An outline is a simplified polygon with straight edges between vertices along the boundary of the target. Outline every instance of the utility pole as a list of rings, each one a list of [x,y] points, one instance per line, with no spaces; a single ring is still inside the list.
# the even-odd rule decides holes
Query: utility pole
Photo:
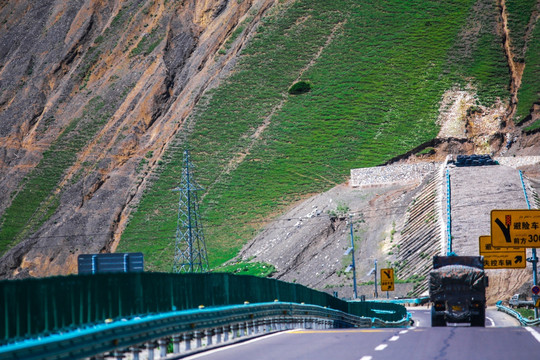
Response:
[[[173,268],[173,272],[177,273],[184,272],[207,272],[209,267],[207,253],[202,225],[199,214],[197,191],[204,190],[194,181],[192,171],[193,166],[190,162],[189,157],[189,151],[186,149],[183,156],[183,166],[181,182],[179,186],[172,190],[180,192],[178,207],[177,226],[175,240],[175,250]]]
[[[377,285],[377,261],[375,258],[374,265],[374,274],[375,278],[374,291],[374,297],[377,298],[378,298]]]
[[[356,274],[355,259],[354,248],[354,244],[353,227],[352,214],[349,215],[350,228],[351,248],[352,256],[352,260],[353,280],[353,285],[354,293],[353,298],[357,300],[357,289]]]

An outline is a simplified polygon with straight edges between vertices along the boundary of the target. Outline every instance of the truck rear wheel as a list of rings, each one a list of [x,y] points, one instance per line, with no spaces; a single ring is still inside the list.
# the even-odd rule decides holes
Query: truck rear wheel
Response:
[[[431,326],[434,327],[442,327],[446,326],[446,322],[444,318],[444,316],[438,315],[436,313],[434,308],[432,308],[431,315]]]
[[[471,319],[471,326],[476,327],[485,327],[485,309],[480,310],[480,314],[475,316]]]

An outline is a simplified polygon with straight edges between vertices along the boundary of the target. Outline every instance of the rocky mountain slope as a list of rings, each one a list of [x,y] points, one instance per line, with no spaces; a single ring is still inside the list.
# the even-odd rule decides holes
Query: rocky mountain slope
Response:
[[[447,154],[481,152],[507,156],[538,154],[537,121],[540,113],[537,95],[540,51],[537,47],[539,1],[514,2],[481,0],[459,0],[456,4],[389,1],[378,3],[341,0],[332,3],[307,0],[229,0],[181,1],[50,0],[38,2],[6,1],[0,3],[0,275],[4,278],[76,273],[76,256],[81,253],[120,251],[145,251],[149,271],[170,269],[176,222],[177,199],[169,195],[178,181],[178,154],[189,141],[205,188],[203,203],[214,267],[234,256],[252,238],[271,240],[266,245],[277,249],[264,258],[254,249],[241,252],[246,261],[255,258],[289,270],[280,277],[318,287],[340,286],[341,266],[328,267],[330,257],[340,266],[348,260],[338,255],[346,245],[347,222],[336,215],[330,224],[314,225],[314,233],[299,232],[308,220],[337,209],[350,168],[400,162],[443,161]],[[342,196],[348,207],[358,214],[356,231],[375,241],[360,251],[374,260],[380,246],[397,254],[395,234],[404,226],[407,203],[418,193],[424,178],[406,178],[383,189],[369,189]],[[323,194],[311,202],[314,208],[292,211],[281,230],[263,227],[304,199],[338,185],[333,204]],[[302,96],[291,96],[286,89],[296,81],[305,79],[313,83],[313,91]],[[333,253],[323,263],[313,257],[324,249]],[[283,258],[283,250],[289,248],[301,251],[293,258]],[[390,256],[379,261],[391,263],[400,259]],[[396,210],[377,220],[387,208]]]
[[[76,253],[114,250],[123,224],[146,183],[151,172],[203,92],[215,85],[234,63],[235,55],[253,31],[260,18],[275,2],[269,0],[217,1],[48,1],[35,2],[6,1],[0,4],[0,189],[0,211],[5,214],[1,230],[0,252],[11,249],[0,262],[0,274],[11,277],[21,272],[36,275],[71,273],[76,271]],[[219,58],[215,56],[232,34],[233,29],[243,20],[243,31]],[[25,188],[33,188],[28,192],[21,192]],[[18,214],[9,213],[15,207]],[[83,236],[68,236],[72,234],[87,234]]]

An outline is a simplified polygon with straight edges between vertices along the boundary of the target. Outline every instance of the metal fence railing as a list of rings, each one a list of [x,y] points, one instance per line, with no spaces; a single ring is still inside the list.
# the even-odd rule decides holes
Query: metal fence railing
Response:
[[[380,319],[359,317],[339,311],[319,306],[278,302],[267,303],[234,305],[170,312],[105,322],[72,331],[62,332],[41,338],[28,339],[0,346],[0,360],[9,359],[42,360],[69,360],[93,357],[101,358],[113,355],[117,359],[126,357],[135,359],[144,358],[153,360],[157,350],[161,359],[173,352],[175,359],[179,355],[184,356],[254,337],[278,331],[297,329],[323,329],[347,327],[408,327],[410,319],[409,315],[398,322],[384,322]]]
[[[521,324],[521,325],[528,326],[540,326],[540,319],[529,319],[523,318],[523,316],[518,312],[514,310],[503,305],[502,306],[502,301],[498,301],[496,305],[497,309],[502,312],[506,313],[512,316],[518,320]]]
[[[86,324],[101,323],[106,319],[127,318],[144,314],[152,314],[191,309],[195,309],[202,305],[207,306],[220,306],[250,303],[261,303],[274,301],[310,304],[341,311],[349,314],[386,321],[399,321],[407,316],[406,309],[402,305],[373,302],[348,302],[325,293],[297,284],[288,283],[273,279],[218,273],[196,274],[146,273],[111,273],[109,274],[78,275],[33,279],[0,281],[0,310],[3,318],[0,324],[0,345],[19,339],[31,337],[40,334],[48,334],[63,329],[76,328]]]

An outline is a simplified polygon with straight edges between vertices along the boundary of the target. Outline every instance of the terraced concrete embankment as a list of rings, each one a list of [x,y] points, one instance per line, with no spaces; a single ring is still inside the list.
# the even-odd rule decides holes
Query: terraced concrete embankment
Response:
[[[413,290],[413,295],[418,295],[427,290],[426,274],[431,270],[433,255],[441,254],[443,235],[442,211],[441,206],[443,195],[443,171],[445,167],[446,163],[423,163],[396,165],[363,169],[356,169],[351,171],[351,185],[364,187],[397,182],[414,181],[422,182],[420,192],[409,205],[400,234],[396,236],[398,247],[397,261],[393,264],[399,280],[415,278],[418,280]]]
[[[441,253],[444,234],[442,230],[441,208],[442,186],[443,186],[441,173],[444,168],[444,163],[439,171],[435,171],[428,178],[420,194],[415,199],[408,209],[407,216],[404,227],[399,240],[399,249],[397,274],[399,279],[409,279],[414,277],[419,280],[413,290],[414,295],[418,296],[427,290],[427,284],[426,277],[432,267],[432,257]]]

